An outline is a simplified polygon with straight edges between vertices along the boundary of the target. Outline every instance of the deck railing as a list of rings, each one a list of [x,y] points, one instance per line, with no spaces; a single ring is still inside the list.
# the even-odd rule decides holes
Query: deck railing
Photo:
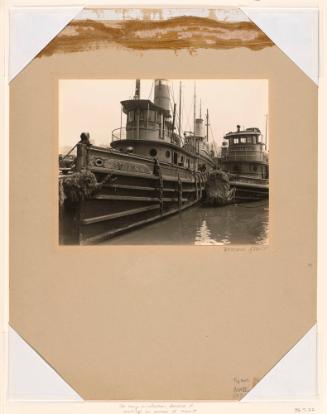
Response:
[[[116,141],[120,141],[121,140],[126,139],[127,134],[126,132],[126,128],[117,128],[112,131],[112,142]]]
[[[131,139],[135,140],[140,139],[144,136],[143,131],[152,131],[148,128],[144,127],[140,127],[138,135],[137,128],[129,128],[128,131],[126,127],[121,128],[113,129],[112,133],[111,142],[119,141],[127,139],[127,131],[128,133],[128,138]],[[175,143],[174,139],[171,136],[168,131],[169,130],[165,130],[164,136],[160,137],[161,138],[155,137],[151,138],[146,136],[145,140],[146,139],[151,140],[163,141],[173,143]]]
[[[241,152],[243,153],[237,152],[230,152],[227,154],[222,154],[222,157],[221,157],[223,161],[252,161],[263,162],[267,162],[267,157],[264,153],[258,152],[251,153],[247,152]]]
[[[241,176],[238,174],[229,173],[229,177],[231,181],[241,181],[241,182],[253,184],[254,183],[258,184],[262,184],[269,185],[269,179],[267,178],[251,176],[241,175]]]

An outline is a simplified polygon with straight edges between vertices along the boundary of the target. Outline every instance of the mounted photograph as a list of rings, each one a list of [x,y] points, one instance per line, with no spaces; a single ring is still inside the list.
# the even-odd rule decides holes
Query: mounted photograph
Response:
[[[268,79],[61,79],[58,84],[59,141],[58,168],[59,208],[59,245],[255,245],[268,243],[269,213],[269,146]]]
[[[10,42],[17,43],[8,56],[10,75],[8,107],[8,252],[8,315],[10,383],[17,386],[7,389],[11,401],[52,401],[109,402],[113,413],[127,414],[138,411],[197,411],[196,403],[213,411],[214,404],[231,402],[233,406],[270,401],[313,401],[317,396],[317,226],[318,174],[318,52],[319,16],[315,9],[199,5],[189,6],[112,6],[44,7],[14,7],[10,15]],[[30,373],[39,369],[56,377],[57,382],[38,379],[32,390]],[[15,351],[25,345],[26,362]],[[187,407],[172,407],[172,402],[186,403]]]

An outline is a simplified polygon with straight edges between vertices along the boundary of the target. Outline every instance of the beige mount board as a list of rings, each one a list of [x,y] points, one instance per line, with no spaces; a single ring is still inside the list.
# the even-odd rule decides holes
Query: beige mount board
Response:
[[[10,325],[84,399],[97,400],[224,400],[241,399],[316,323],[316,170],[317,148],[317,86],[278,48],[257,29],[262,47],[223,47],[218,41],[215,46],[203,47],[207,32],[191,46],[176,50],[173,41],[167,48],[136,48],[132,45],[122,45],[122,39],[112,39],[99,46],[64,51],[59,36],[10,82]],[[131,246],[59,247],[57,241],[57,192],[56,169],[58,137],[58,80],[65,78],[100,78],[121,79],[142,78],[269,79],[270,149],[270,230],[269,245],[265,247],[179,247]],[[235,385],[238,379],[245,379],[245,389],[239,391]],[[203,29],[209,22],[202,20]],[[192,40],[192,28],[188,28]]]

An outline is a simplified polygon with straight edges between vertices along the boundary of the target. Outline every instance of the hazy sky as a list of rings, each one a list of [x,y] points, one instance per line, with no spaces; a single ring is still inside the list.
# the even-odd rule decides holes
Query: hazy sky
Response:
[[[97,145],[109,145],[111,140],[111,131],[120,127],[120,101],[132,98],[135,90],[135,80],[69,80],[59,80],[59,142],[60,148],[72,146],[78,141],[81,132],[89,132],[93,143]],[[210,126],[209,139],[220,146],[223,140],[223,135],[235,129],[238,123],[243,127],[258,127],[265,135],[266,123],[266,114],[268,114],[268,80],[259,80],[196,80],[197,102],[197,115],[199,115],[200,99],[202,107],[202,116],[209,109]],[[193,130],[193,102],[194,80],[182,80],[183,122],[183,130]],[[141,98],[153,100],[153,80],[141,80]],[[178,105],[179,80],[170,80],[171,94]],[[125,126],[125,114],[122,125]]]

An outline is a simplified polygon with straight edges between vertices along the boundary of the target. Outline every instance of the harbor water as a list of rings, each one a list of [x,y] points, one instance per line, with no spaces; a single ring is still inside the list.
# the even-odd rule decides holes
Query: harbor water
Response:
[[[268,243],[269,203],[267,200],[262,201],[232,205],[221,207],[207,207],[199,206],[193,207],[162,220],[121,235],[103,243],[105,245],[260,245]]]

